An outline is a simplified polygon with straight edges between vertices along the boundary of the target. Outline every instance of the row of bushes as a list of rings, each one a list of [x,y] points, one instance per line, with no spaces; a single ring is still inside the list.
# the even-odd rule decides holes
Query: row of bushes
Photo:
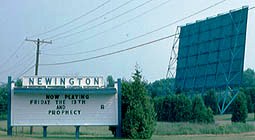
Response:
[[[165,97],[158,97],[154,98],[154,102],[155,110],[157,114],[157,119],[158,121],[179,122],[185,122],[190,121],[188,122],[206,123],[210,123],[214,122],[213,113],[212,109],[206,107],[201,96],[197,96],[191,100],[191,99],[186,96],[182,94],[178,94],[180,95],[169,95]]]
[[[158,97],[154,98],[154,104],[155,110],[157,114],[157,120],[159,121],[176,122],[189,122],[206,123],[210,123],[214,122],[213,114],[214,114],[218,113],[217,106],[217,102],[215,93],[211,92],[210,92],[205,96],[198,96],[200,95],[195,96],[192,100],[186,96],[182,94],[173,95],[169,95],[165,97]],[[232,116],[231,121],[234,122],[241,122],[245,123],[248,113],[248,101],[249,101],[246,94],[241,91],[240,91],[236,98],[233,102],[230,107],[231,108]],[[204,100],[208,104],[204,105]],[[212,106],[214,110],[211,109]]]

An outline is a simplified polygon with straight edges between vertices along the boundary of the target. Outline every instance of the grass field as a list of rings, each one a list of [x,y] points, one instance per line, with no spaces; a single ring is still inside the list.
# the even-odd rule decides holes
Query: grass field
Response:
[[[233,115],[230,114],[226,114],[222,115],[218,115],[214,116],[214,119],[217,121],[230,121],[231,120],[231,116]],[[249,113],[247,119],[246,118],[247,122],[252,121],[255,121],[254,118],[255,120],[255,116],[254,113]]]
[[[250,132],[248,133],[236,134],[218,135],[153,135],[152,139],[159,140],[241,140],[254,140],[255,138],[255,134],[254,132]],[[28,136],[30,135],[23,135],[25,136],[20,135],[11,137],[6,136],[6,132],[4,136],[1,131],[0,135],[0,139],[3,140],[38,140],[43,139],[42,136],[38,135]],[[66,135],[51,135],[46,138],[49,140],[70,140],[74,139],[74,136]],[[89,139],[93,140],[98,139],[116,140],[118,140],[112,137],[106,137],[96,136],[92,137],[86,136],[81,135],[80,139]]]
[[[216,124],[203,124],[181,123],[158,122],[152,139],[173,140],[233,140],[255,140],[255,123],[253,114],[249,114],[249,116],[247,120],[247,124],[230,124],[231,115],[219,115],[215,116]],[[6,136],[6,121],[0,121],[0,140],[30,140],[43,139],[42,134],[42,127],[34,127],[33,135],[29,135],[29,127],[13,127],[13,137]],[[107,126],[82,126],[80,129],[80,139],[116,139],[112,135]],[[75,127],[68,126],[58,127],[48,127],[48,135],[47,139],[52,140],[70,140],[75,138]]]

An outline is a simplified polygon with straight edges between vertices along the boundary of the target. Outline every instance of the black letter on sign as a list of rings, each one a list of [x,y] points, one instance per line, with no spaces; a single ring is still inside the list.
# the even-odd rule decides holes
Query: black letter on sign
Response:
[[[101,105],[101,109],[104,109],[104,105]]]
[[[89,78],[88,77],[85,81],[87,85],[90,85],[90,81],[91,82]]]

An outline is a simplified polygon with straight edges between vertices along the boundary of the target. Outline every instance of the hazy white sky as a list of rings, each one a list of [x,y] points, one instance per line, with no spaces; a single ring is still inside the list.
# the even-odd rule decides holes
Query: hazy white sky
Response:
[[[223,3],[217,6],[185,20],[163,29],[140,38],[106,49],[99,51],[74,55],[65,55],[68,54],[77,53],[105,47],[140,35],[151,31],[173,22],[189,15],[216,3],[221,0],[133,0],[126,5],[109,14],[102,16],[105,13],[129,1],[130,0],[111,0],[97,10],[64,27],[49,33],[41,35],[35,35],[44,32],[64,24],[106,2],[107,0],[93,0],[88,1],[82,0],[71,1],[55,0],[24,0],[20,1],[8,0],[2,0],[0,6],[0,82],[6,82],[8,74],[15,79],[35,63],[35,44],[31,42],[23,42],[26,37],[30,39],[44,39],[53,40],[53,44],[41,47],[40,64],[55,63],[87,58],[127,48],[175,33],[177,26],[184,25],[208,17],[227,12],[232,9],[240,8],[245,5],[251,7],[255,6],[255,0],[227,0]],[[144,47],[110,56],[82,62],[70,64],[53,66],[39,66],[39,75],[69,75],[104,76],[111,75],[115,78],[124,78],[129,79],[135,67],[136,63],[141,67],[144,78],[149,81],[157,80],[165,77],[168,65],[170,50],[173,43],[173,37]],[[254,54],[255,50],[255,31],[255,8],[249,11],[247,30],[246,46],[245,63],[244,68],[255,68]],[[61,34],[59,37],[66,35],[62,33],[80,25],[81,27],[71,31],[68,34],[86,30],[78,34],[73,34],[68,37],[55,40],[53,36]],[[127,23],[112,29],[112,28],[149,10],[162,3],[166,3],[161,6]],[[34,75],[34,67],[25,73],[25,75]],[[89,39],[87,37],[106,31],[104,33]],[[67,45],[77,41],[78,43],[69,46]],[[132,11],[120,16],[118,16],[127,11]],[[91,20],[100,17],[96,20]],[[31,37],[33,35],[37,36]]]

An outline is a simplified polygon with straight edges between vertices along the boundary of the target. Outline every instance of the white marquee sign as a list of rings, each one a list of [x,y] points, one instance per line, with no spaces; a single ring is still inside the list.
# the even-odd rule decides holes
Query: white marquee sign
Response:
[[[98,94],[34,94],[30,95],[24,94],[18,94],[12,96],[11,114],[12,126],[39,126],[62,125],[117,125],[117,112],[117,94],[106,94],[102,95]]]
[[[103,77],[76,77],[66,76],[62,77],[36,76],[32,76],[30,77],[23,77],[23,87],[19,88],[12,88],[11,97],[11,126],[40,126],[63,125],[118,125],[118,102],[117,83],[115,88],[105,88],[104,86]],[[89,87],[91,88],[64,88],[67,87],[74,87]],[[59,88],[54,88],[57,86],[62,86]]]

